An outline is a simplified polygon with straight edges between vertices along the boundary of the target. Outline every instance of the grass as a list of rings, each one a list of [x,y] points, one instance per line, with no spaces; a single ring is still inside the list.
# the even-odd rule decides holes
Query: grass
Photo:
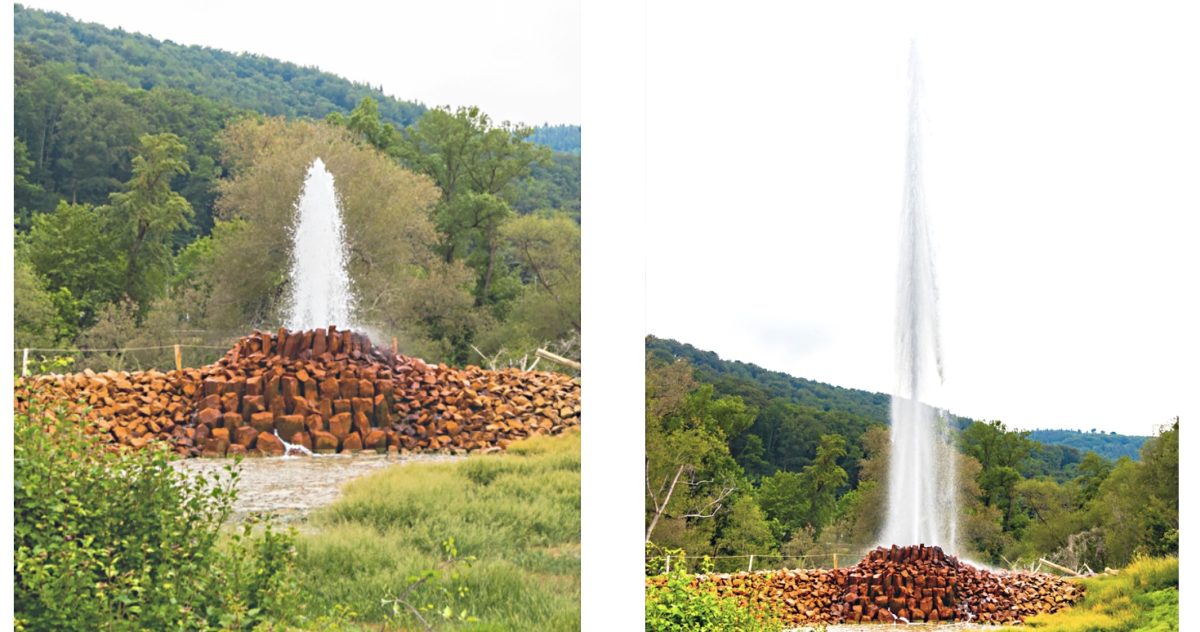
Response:
[[[422,629],[417,619],[401,607],[399,617],[384,600],[395,598],[426,571],[437,570],[405,600],[428,610],[422,615],[438,628],[481,630],[577,630],[580,626],[580,435],[578,429],[555,437],[537,437],[511,445],[505,454],[479,455],[455,462],[410,464],[392,468],[353,481],[344,488],[342,499],[312,517],[317,531],[301,536],[297,547],[302,606],[311,622],[335,612],[370,629]],[[452,537],[459,560],[437,571],[448,557],[442,544]]]
[[[1166,632],[1179,630],[1178,557],[1144,558],[1134,562],[1117,574],[1081,580],[1086,589],[1085,598],[1073,607],[1051,615],[1040,615],[1027,620],[1024,629],[1042,629],[1069,632]]]

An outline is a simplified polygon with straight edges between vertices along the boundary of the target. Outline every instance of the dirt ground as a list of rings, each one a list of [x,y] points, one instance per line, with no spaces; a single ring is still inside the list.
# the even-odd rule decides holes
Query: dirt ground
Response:
[[[435,454],[398,456],[384,455],[345,455],[250,458],[242,459],[238,484],[238,497],[234,507],[233,521],[239,521],[251,513],[272,513],[280,523],[301,522],[313,509],[332,503],[340,494],[340,487],[343,483],[376,470],[389,467],[403,467],[411,463],[455,460],[463,457]],[[223,473],[225,468],[233,463],[232,459],[192,458],[173,462],[176,468],[192,476]]]

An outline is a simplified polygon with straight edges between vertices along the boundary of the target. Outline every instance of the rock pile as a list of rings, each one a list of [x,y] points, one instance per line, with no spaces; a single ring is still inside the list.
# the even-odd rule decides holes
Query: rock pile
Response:
[[[557,433],[580,422],[580,386],[565,375],[547,372],[500,371],[432,365],[373,346],[367,336],[330,327],[326,330],[258,332],[243,338],[218,362],[202,368],[168,372],[92,372],[18,380],[17,408],[28,409],[31,399],[64,404],[94,422],[89,430],[117,444],[141,447],[155,439],[168,440],[183,455],[283,454],[285,441],[319,452],[360,451],[470,451],[505,447],[511,441],[536,434]]]
[[[1003,624],[1021,623],[1026,617],[1067,607],[1083,596],[1082,586],[1045,573],[990,572],[962,562],[937,547],[918,546],[875,548],[857,565],[843,569],[791,570],[699,576],[695,585],[713,589],[718,595],[735,597],[743,605],[765,606],[776,612],[786,624],[797,625],[877,622],[886,623],[970,621]]]

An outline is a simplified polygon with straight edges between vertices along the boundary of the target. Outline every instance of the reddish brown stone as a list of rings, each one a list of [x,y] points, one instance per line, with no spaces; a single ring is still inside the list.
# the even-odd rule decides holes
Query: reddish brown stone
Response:
[[[313,414],[306,417],[306,431],[310,433],[323,430],[325,429],[325,422],[320,415]]]
[[[292,437],[297,433],[305,430],[305,418],[301,415],[285,415],[274,420],[274,428],[280,438],[289,443],[293,442]]]
[[[338,438],[329,432],[320,431],[313,433],[314,451],[318,453],[331,453],[336,452],[339,444]]]
[[[329,421],[329,432],[338,438],[339,440],[343,440],[351,432],[352,420],[349,412],[335,414]]]
[[[260,432],[270,432],[274,426],[274,415],[268,411],[252,415],[250,423],[252,427]]]
[[[200,424],[210,426],[216,426],[222,417],[221,411],[217,408],[206,408],[201,410],[197,415],[197,420]]]
[[[256,449],[261,453],[268,456],[283,456],[285,449],[280,439],[272,434],[265,432],[261,432],[256,439]]]
[[[363,446],[361,438],[358,433],[351,433],[345,437],[342,444],[343,451],[350,452],[356,452],[361,451]]]
[[[247,448],[253,447],[254,444],[259,432],[252,426],[242,426],[237,428],[234,434],[234,442]]]
[[[364,442],[364,447],[381,453],[386,451],[387,445],[387,435],[383,430],[377,429],[373,429],[366,434]]]

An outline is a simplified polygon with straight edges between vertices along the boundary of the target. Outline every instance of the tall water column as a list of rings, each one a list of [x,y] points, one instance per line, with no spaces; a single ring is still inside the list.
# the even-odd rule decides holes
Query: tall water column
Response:
[[[888,490],[888,510],[881,544],[916,544],[937,545],[950,552],[956,551],[957,523],[955,456],[947,421],[936,409],[923,403],[942,383],[943,371],[938,320],[938,295],[924,205],[921,150],[920,71],[915,43],[910,47],[909,76],[910,80],[906,169],[902,214],[895,339],[896,388],[891,404],[891,436]]]
[[[332,324],[344,329],[353,328],[354,297],[347,268],[348,251],[342,219],[333,177],[321,159],[317,157],[308,169],[301,194],[297,204],[297,216],[294,225],[289,277],[291,289],[287,310],[287,327],[295,331],[324,328]]]

